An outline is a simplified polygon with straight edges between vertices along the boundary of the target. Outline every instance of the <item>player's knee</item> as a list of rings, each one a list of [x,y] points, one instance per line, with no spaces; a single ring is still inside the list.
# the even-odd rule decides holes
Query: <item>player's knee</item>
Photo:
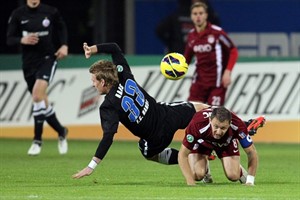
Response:
[[[205,175],[205,173],[206,173],[204,169],[198,169],[194,171],[194,174],[195,180],[199,181],[203,179]]]
[[[229,180],[234,182],[238,180],[239,180],[240,176],[240,173],[236,173],[230,172],[231,173],[227,173],[226,175],[228,179]]]
[[[146,159],[150,161],[153,161],[158,162],[158,155],[153,155],[155,156],[149,157],[144,156],[145,158]]]

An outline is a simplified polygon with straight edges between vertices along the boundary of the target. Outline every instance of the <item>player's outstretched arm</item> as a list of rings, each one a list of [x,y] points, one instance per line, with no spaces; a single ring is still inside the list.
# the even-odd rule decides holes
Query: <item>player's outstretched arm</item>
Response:
[[[71,176],[76,179],[77,179],[81,178],[85,176],[88,176],[93,173],[93,172],[96,167],[101,161],[102,160],[94,156],[88,165],[88,166],[83,169],[77,173]]]

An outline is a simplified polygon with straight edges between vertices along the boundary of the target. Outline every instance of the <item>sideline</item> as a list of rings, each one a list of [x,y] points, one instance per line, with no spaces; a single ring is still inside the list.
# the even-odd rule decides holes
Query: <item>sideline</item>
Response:
[[[265,127],[259,129],[258,133],[253,137],[254,142],[271,143],[295,143],[300,144],[300,121],[288,121],[282,122],[276,121],[268,121]],[[96,140],[100,140],[103,134],[100,125],[85,125],[77,126],[71,125],[73,126],[67,126],[69,130],[68,139]],[[33,138],[33,127],[0,127],[0,138]],[[114,138],[116,140],[131,140],[138,141],[138,138],[130,133],[127,128],[120,124],[119,129]],[[44,128],[43,139],[56,139],[57,137],[56,133],[54,132],[52,128],[47,125]],[[180,130],[176,132],[174,137],[174,141],[181,141],[184,134],[184,130]]]

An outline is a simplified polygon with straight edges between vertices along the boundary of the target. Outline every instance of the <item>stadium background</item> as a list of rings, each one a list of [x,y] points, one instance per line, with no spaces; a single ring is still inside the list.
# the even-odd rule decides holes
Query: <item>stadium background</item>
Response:
[[[154,31],[155,27],[160,20],[175,10],[177,5],[175,0],[98,0],[73,1],[69,0],[40,0],[43,2],[57,7],[65,20],[69,31],[69,44],[70,56],[60,66],[67,68],[75,68],[77,60],[84,59],[82,55],[82,41],[90,44],[102,42],[117,42],[127,55],[132,55],[133,60],[140,60],[153,67],[159,62],[159,58],[164,54],[164,47],[155,35]],[[299,22],[300,16],[300,1],[294,0],[212,0],[212,5],[220,18],[222,26],[231,36],[239,48],[240,55],[239,62],[248,62],[262,63],[266,60],[274,63],[287,60],[297,64],[294,68],[295,74],[300,74],[300,26]],[[0,102],[1,110],[1,136],[7,137],[16,132],[23,133],[16,137],[32,136],[31,125],[28,130],[23,127],[19,131],[17,120],[7,128],[5,118],[6,110],[11,108],[4,108],[5,102],[4,86],[8,78],[13,75],[20,65],[20,56],[14,55],[19,50],[15,48],[7,47],[5,43],[5,35],[8,17],[12,10],[26,1],[24,0],[14,0],[0,3],[1,36],[0,51],[0,70],[4,70],[0,74],[1,90]],[[299,81],[294,83],[296,93],[295,100],[291,105],[295,106],[296,114],[291,121],[285,122],[283,128],[281,123],[269,124],[266,130],[270,132],[277,130],[283,131],[282,137],[278,141],[288,138],[290,133],[283,132],[293,126],[293,137],[287,141],[300,143],[300,112]],[[97,124],[94,124],[91,132],[96,132],[100,129]],[[149,55],[157,55],[153,62],[148,63],[150,59]],[[87,67],[89,63],[85,63],[78,67]],[[134,61],[136,66],[145,65]],[[270,138],[264,138],[264,141],[270,141]],[[285,63],[283,69],[290,65]],[[267,129],[273,124],[273,129]],[[27,130],[29,135],[23,134]],[[46,128],[46,133],[51,131]],[[45,134],[53,137],[50,133]],[[96,137],[100,138],[97,132]],[[258,114],[266,114],[262,112]]]

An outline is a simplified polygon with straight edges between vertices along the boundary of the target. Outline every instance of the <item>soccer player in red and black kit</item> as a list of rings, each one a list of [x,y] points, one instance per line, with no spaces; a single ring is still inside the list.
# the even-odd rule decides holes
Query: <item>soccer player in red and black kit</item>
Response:
[[[179,165],[188,185],[195,185],[197,181],[202,180],[205,182],[212,182],[212,180],[208,164],[207,158],[211,153],[214,150],[219,158],[221,159],[224,171],[227,178],[232,181],[240,180],[240,182],[249,185],[253,185],[258,164],[258,156],[255,147],[245,124],[238,116],[221,106],[202,110],[196,113],[185,131],[185,135],[178,155]],[[246,153],[248,160],[248,173],[240,164],[240,159],[239,144],[241,145]]]
[[[193,104],[188,102],[164,103],[159,103],[152,97],[136,82],[131,70],[118,45],[114,43],[107,43],[89,46],[85,42],[83,46],[86,58],[89,58],[92,54],[99,53],[111,54],[113,61],[100,60],[92,65],[89,70],[91,74],[91,78],[93,85],[101,95],[106,95],[104,100],[99,109],[101,121],[101,125],[103,130],[103,137],[99,144],[95,154],[88,166],[83,169],[79,172],[73,175],[73,178],[80,178],[91,174],[97,165],[103,160],[113,141],[114,134],[116,133],[120,122],[133,134],[140,138],[139,143],[139,148],[142,154],[146,159],[165,164],[178,164],[178,150],[171,148],[167,148],[171,142],[175,133],[179,129],[184,129],[188,124],[196,112],[208,107],[207,105],[200,103]]]
[[[212,24],[207,21],[208,16],[207,11],[207,5],[201,2],[196,2],[191,7],[191,18],[194,24],[194,28],[189,32],[184,55],[189,65],[194,55],[195,57],[195,63],[196,67],[192,84],[190,88],[190,93],[188,99],[190,101],[195,101],[217,106],[224,105],[226,91],[231,82],[231,72],[238,58],[238,53],[237,49],[231,40],[222,28]]]
[[[28,89],[32,96],[33,102],[33,108],[32,113],[34,117],[34,135],[33,142],[28,151],[28,155],[38,155],[41,151],[43,126],[45,119],[49,125],[57,131],[59,137],[58,144],[58,149],[60,154],[66,154],[68,149],[66,137],[67,132],[67,128],[63,127],[58,120],[52,107],[48,102],[47,89],[49,84],[52,80],[57,66],[57,59],[61,59],[68,55],[67,36],[67,28],[60,14],[56,8],[46,5],[40,3],[40,0],[27,0],[27,4],[16,9],[12,13],[9,19],[7,33],[7,45],[21,45],[22,51],[22,66],[24,77],[27,83]],[[56,32],[61,46],[56,51],[54,41],[54,35]]]

